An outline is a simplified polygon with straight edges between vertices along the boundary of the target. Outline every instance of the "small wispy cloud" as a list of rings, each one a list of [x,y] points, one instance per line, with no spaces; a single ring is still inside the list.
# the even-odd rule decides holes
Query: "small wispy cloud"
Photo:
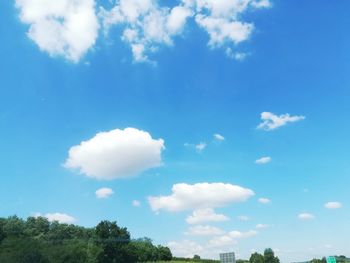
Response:
[[[260,198],[259,197],[258,202],[262,204],[266,204],[271,203],[271,200],[267,198]]]
[[[260,224],[262,223],[256,225],[256,229],[264,229],[270,227],[270,225],[264,224]]]
[[[107,188],[106,187],[98,189],[95,193],[96,197],[100,199],[105,199],[109,197],[113,194],[114,194],[113,190],[111,188]]]
[[[247,216],[243,215],[239,216],[236,218],[241,221],[248,221],[251,219]]]
[[[225,137],[220,134],[217,133],[213,135],[214,139],[217,141],[224,141],[225,139]]]
[[[195,149],[199,152],[202,152],[207,146],[208,145],[204,142],[200,142],[199,144],[195,145]]]
[[[255,163],[258,164],[266,164],[272,161],[272,158],[268,156],[264,157],[262,157],[256,160]]]
[[[339,202],[328,202],[324,204],[325,208],[330,209],[337,209],[342,208],[342,204]]]
[[[292,116],[287,113],[278,116],[270,112],[262,112],[261,115],[261,121],[262,121],[257,127],[257,129],[261,129],[266,131],[270,131],[286,125],[286,124],[295,122],[306,119],[305,118],[305,116]]]
[[[298,216],[299,219],[303,221],[313,220],[315,217],[313,214],[309,213],[300,213]]]

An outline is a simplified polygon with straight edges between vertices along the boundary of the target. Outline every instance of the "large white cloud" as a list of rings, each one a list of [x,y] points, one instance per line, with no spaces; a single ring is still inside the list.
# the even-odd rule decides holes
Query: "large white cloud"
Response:
[[[98,179],[114,179],[124,177],[134,176],[150,168],[161,166],[161,153],[164,148],[164,141],[161,139],[154,140],[148,132],[132,128],[127,128],[123,130],[117,129],[106,132],[100,132],[90,139],[70,148],[69,152],[69,156],[64,165],[66,168],[77,169],[86,176]]]
[[[184,183],[176,184],[172,187],[172,194],[168,196],[150,197],[148,199],[151,207],[153,211],[165,210],[175,212],[173,211],[193,210],[203,208],[212,208],[224,206],[232,203],[245,201],[254,195],[254,192],[250,189],[236,185],[220,183],[199,183],[191,185]]]
[[[253,31],[254,27],[253,23],[240,20],[242,14],[250,10],[253,11],[258,9],[271,7],[269,0],[183,0],[172,8],[160,6],[157,0],[119,0],[111,10],[101,9],[100,14],[106,33],[112,25],[116,25],[122,28],[122,40],[126,42],[130,46],[135,62],[149,61],[149,54],[159,49],[160,45],[172,45],[174,37],[181,34],[189,18],[193,17],[197,25],[205,30],[209,36],[209,40],[208,45],[213,48],[226,46],[226,50],[230,50],[230,57],[237,58],[243,57],[235,54],[244,54],[240,52],[234,52],[236,45],[248,39]]]
[[[111,26],[119,26],[122,32],[120,38],[129,45],[133,55],[134,61],[139,62],[151,61],[149,55],[157,51],[160,47],[173,45],[174,38],[183,32],[188,20],[192,18],[198,26],[206,31],[209,36],[208,44],[211,48],[224,47],[229,57],[241,60],[245,58],[247,54],[237,50],[236,46],[250,37],[254,28],[253,22],[243,21],[242,16],[245,12],[271,7],[270,0],[180,0],[176,6],[161,6],[159,0],[117,0],[109,10],[99,6],[100,12],[96,12],[95,8],[97,0],[15,0],[16,6],[20,12],[20,18],[22,22],[29,25],[28,36],[44,51],[53,56],[62,56],[71,61],[78,62],[85,53],[95,45],[101,23],[107,35]]]
[[[299,121],[305,119],[305,116],[292,116],[288,114],[276,115],[270,112],[262,112],[261,114],[261,118],[262,122],[257,126],[258,129],[262,129],[268,131],[270,131],[286,125],[286,124]]]
[[[217,222],[228,221],[229,219],[228,217],[222,214],[218,214],[211,208],[205,208],[203,209],[198,209],[193,211],[192,215],[191,215],[186,218],[186,222],[189,224],[197,224],[205,222]]]
[[[16,0],[16,6],[20,11],[20,18],[22,22],[29,25],[28,36],[31,39],[38,45],[40,49],[48,53],[53,56],[62,56],[74,62],[78,62],[83,55],[95,44],[98,33],[99,25],[95,10],[95,0],[89,0]]]

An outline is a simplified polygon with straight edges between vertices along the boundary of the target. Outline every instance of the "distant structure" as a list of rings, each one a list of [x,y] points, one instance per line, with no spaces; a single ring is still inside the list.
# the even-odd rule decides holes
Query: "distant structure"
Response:
[[[220,256],[220,262],[223,263],[236,263],[235,254],[234,252],[231,252],[227,253],[221,253]]]

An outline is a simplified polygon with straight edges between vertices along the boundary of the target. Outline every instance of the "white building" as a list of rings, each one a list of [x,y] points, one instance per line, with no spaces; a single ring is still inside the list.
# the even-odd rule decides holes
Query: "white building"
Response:
[[[236,263],[235,254],[234,252],[231,252],[227,253],[221,253],[220,256],[220,262],[223,263]]]

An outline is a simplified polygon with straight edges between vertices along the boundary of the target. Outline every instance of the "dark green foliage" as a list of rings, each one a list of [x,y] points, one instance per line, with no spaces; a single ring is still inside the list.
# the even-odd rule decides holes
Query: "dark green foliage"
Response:
[[[278,257],[275,257],[273,250],[271,248],[267,248],[266,250],[265,248],[264,255],[264,263],[279,263],[280,261]]]
[[[15,215],[6,219],[0,217],[0,262],[9,263],[131,263],[164,260],[171,260],[172,256],[169,248],[161,246],[154,246],[151,240],[146,238],[132,241],[129,233],[126,228],[119,227],[116,222],[102,221],[94,228],[87,228],[55,222],[49,222],[46,218],[40,217],[30,217],[26,220],[22,220]]]
[[[249,260],[250,263],[264,263],[264,256],[256,252],[252,254]]]

